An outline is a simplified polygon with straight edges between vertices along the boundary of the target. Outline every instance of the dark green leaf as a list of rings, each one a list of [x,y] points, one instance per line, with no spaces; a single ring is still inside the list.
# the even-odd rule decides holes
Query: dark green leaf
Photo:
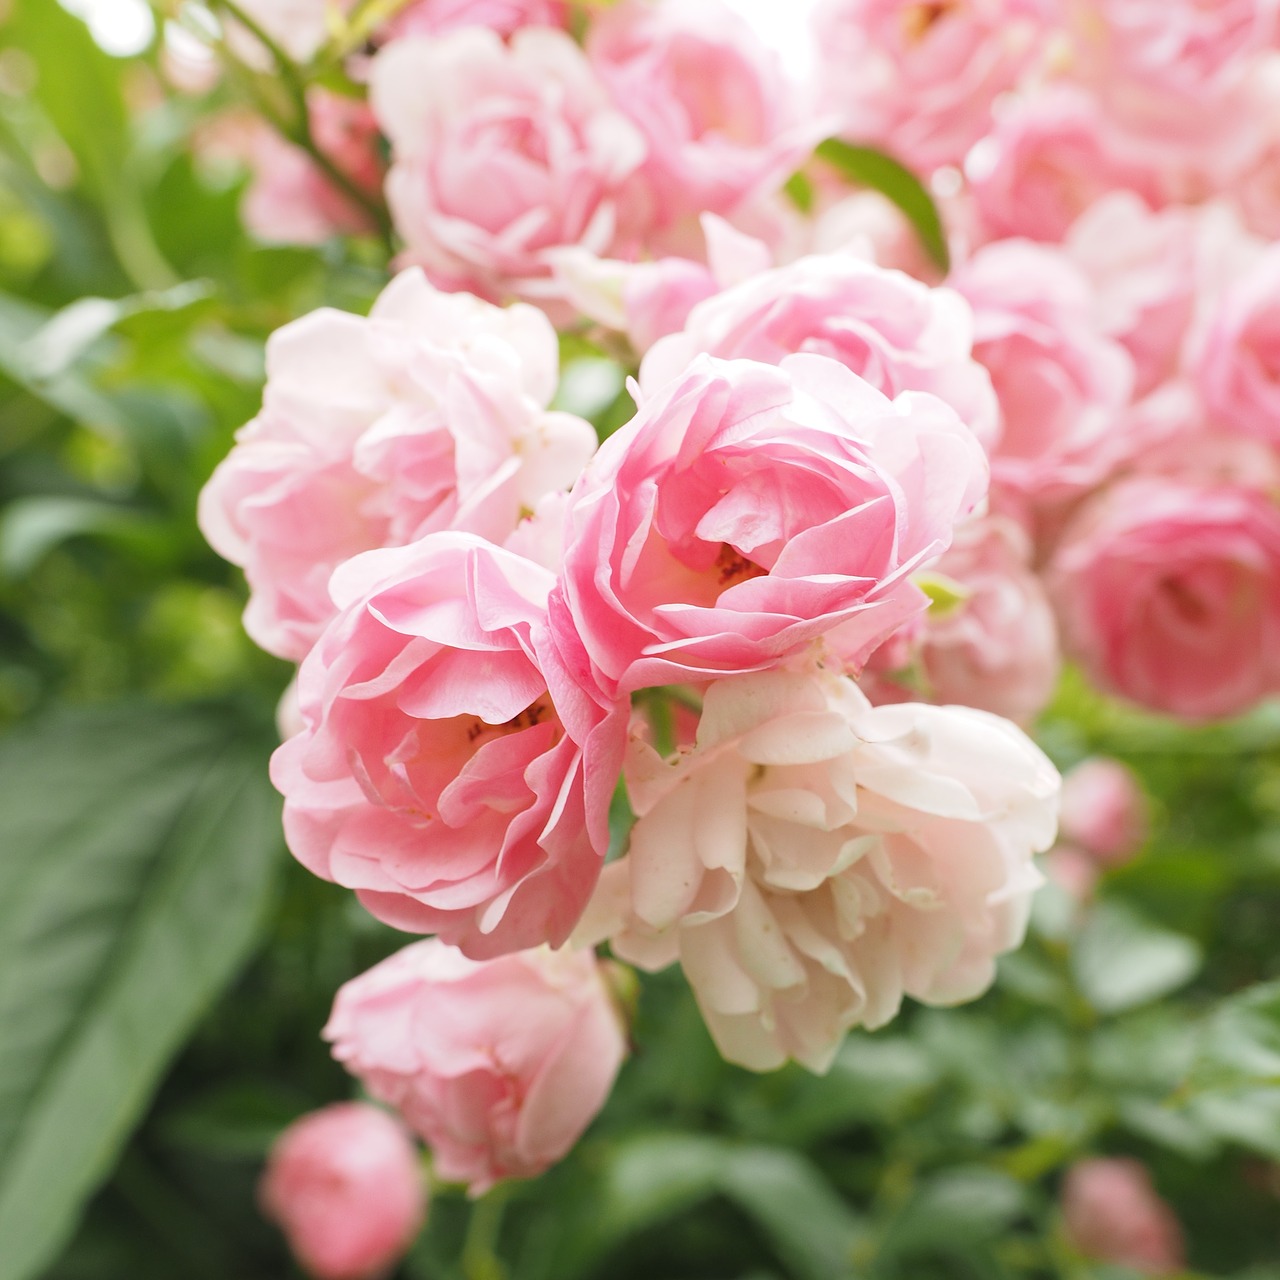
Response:
[[[279,848],[278,803],[266,781],[264,754],[242,726],[213,714],[134,707],[66,713],[0,740],[0,1026],[0,1241],[0,1280],[24,1280],[45,1268],[73,1227],[83,1202],[104,1176],[167,1065],[195,1022],[244,961],[265,917]]]
[[[819,144],[815,154],[853,182],[880,192],[896,205],[913,226],[930,257],[943,272],[949,270],[949,251],[941,219],[933,199],[917,177],[893,158],[876,149],[852,144],[837,138],[831,138]]]

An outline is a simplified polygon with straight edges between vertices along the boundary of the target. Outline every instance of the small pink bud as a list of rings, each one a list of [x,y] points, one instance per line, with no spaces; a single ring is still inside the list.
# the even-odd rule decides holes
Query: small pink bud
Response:
[[[1169,1276],[1183,1269],[1183,1248],[1182,1230],[1169,1205],[1156,1194],[1146,1168],[1136,1160],[1120,1158],[1097,1158],[1080,1161],[1068,1171],[1062,1191],[1062,1208],[1066,1233],[1073,1246],[1081,1253],[1096,1260],[1120,1263],[1149,1276]]]
[[[1146,840],[1148,821],[1146,800],[1132,771],[1117,760],[1097,756],[1086,760],[1064,774],[1060,820],[1060,833],[1063,840],[1077,844],[1105,865],[1120,865],[1129,860]]]
[[[280,1226],[302,1268],[317,1280],[371,1280],[388,1272],[403,1255],[421,1227],[425,1215],[427,1194],[415,1146],[404,1129],[390,1114],[368,1103],[338,1103],[302,1117],[282,1133],[273,1146],[259,1191],[262,1212]]]

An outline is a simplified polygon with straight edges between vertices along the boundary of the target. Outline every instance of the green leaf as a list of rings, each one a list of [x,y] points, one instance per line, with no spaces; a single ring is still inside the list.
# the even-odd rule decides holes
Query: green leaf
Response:
[[[1130,908],[1115,902],[1102,902],[1095,908],[1078,935],[1071,959],[1074,977],[1091,1005],[1101,1013],[1113,1013],[1152,1001],[1181,987],[1198,972],[1202,959],[1200,948],[1188,937],[1162,928]]]
[[[873,148],[851,144],[836,137],[818,144],[815,154],[853,182],[880,192],[899,208],[912,225],[930,257],[944,273],[950,268],[949,251],[941,219],[933,199],[917,177],[893,158]]]
[[[0,1021],[0,1235],[0,1280],[26,1280],[44,1270],[73,1229],[83,1203],[105,1176],[168,1063],[202,1013],[239,969],[259,934],[270,899],[280,840],[278,802],[266,780],[264,753],[242,726],[214,713],[133,707],[67,712],[0,739]]]
[[[139,539],[158,534],[163,525],[151,514],[93,498],[37,495],[16,500],[8,505],[0,517],[0,579],[16,579],[28,574],[49,551],[69,538],[84,535],[100,535]]]

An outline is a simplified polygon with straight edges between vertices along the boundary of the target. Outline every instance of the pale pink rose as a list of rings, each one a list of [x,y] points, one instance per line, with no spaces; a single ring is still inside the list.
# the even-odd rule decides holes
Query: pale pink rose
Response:
[[[919,235],[899,208],[879,192],[867,190],[848,193],[842,182],[839,198],[825,203],[816,212],[810,231],[810,250],[818,255],[850,250],[859,253],[882,267],[902,271],[917,279],[934,285],[941,279],[941,272],[926,252]]]
[[[1098,199],[1070,228],[1065,245],[1068,255],[1086,273],[1094,289],[1094,315],[1103,333],[1123,343],[1135,365],[1135,395],[1144,396],[1176,372],[1196,299],[1197,223],[1190,211],[1174,207],[1153,214],[1139,197],[1130,192],[1115,192]]]
[[[969,185],[989,238],[1021,237],[1053,243],[1061,242],[1074,221],[1102,196],[1118,190],[1131,190],[1153,207],[1161,202],[1154,172],[1127,153],[1117,132],[1102,115],[1094,98],[1080,89],[1062,86],[1025,95],[1012,109],[1003,113],[991,133],[976,146],[965,164]]]
[[[1133,772],[1120,761],[1103,757],[1094,757],[1081,762],[1063,776],[1060,827],[1063,838],[1083,848],[1101,863],[1118,866],[1129,860],[1145,842],[1148,829],[1147,801]]]
[[[1079,513],[1064,534],[1049,570],[1066,652],[1078,660],[1098,685],[1149,707],[1196,721],[1243,712],[1276,687],[1280,674],[1280,512],[1267,494],[1243,486],[1139,476],[1112,486]]]
[[[776,364],[789,354],[805,352],[832,357],[891,398],[907,390],[930,392],[951,405],[985,445],[993,442],[999,413],[987,373],[972,358],[973,317],[966,302],[950,289],[933,289],[897,271],[887,270],[850,253],[809,256],[774,270],[761,272],[693,308],[682,332],[662,339],[647,353],[640,369],[640,387],[648,394],[682,374],[698,354]]]
[[[369,213],[335,185],[306,152],[283,139],[273,128],[261,123],[253,135],[246,157],[254,174],[240,210],[247,230],[262,240],[298,244],[319,244],[338,234],[368,233],[376,229]],[[360,189],[378,201],[383,174],[377,126],[368,105],[361,101],[312,86],[306,95],[313,138],[318,148]]]
[[[437,1173],[444,1180],[466,1182],[475,1197],[503,1178],[535,1176],[567,1154],[605,1102],[626,1051],[625,1030],[599,964],[591,951],[535,949],[477,963],[435,939],[412,944],[340,988],[324,1036],[332,1043],[334,1056],[378,1099],[396,1107],[431,1148]]]
[[[632,198],[643,199],[657,229],[707,211],[725,215],[754,198],[781,187],[826,132],[824,122],[803,108],[799,86],[789,81],[777,53],[766,46],[743,17],[722,0],[624,0],[597,15],[586,38],[588,55],[617,104],[644,134],[649,149]]]
[[[1079,8],[1085,30],[1095,43],[1087,49],[1091,71],[1102,88],[1122,84],[1166,98],[1190,100],[1202,105],[1242,79],[1254,58],[1268,48],[1277,34],[1277,4],[1275,0],[1092,0]]]
[[[528,305],[499,309],[468,295],[438,293],[416,269],[402,273],[384,290],[367,319],[324,308],[278,330],[267,343],[267,381],[261,413],[238,434],[236,445],[201,493],[199,515],[202,531],[220,555],[245,568],[252,593],[245,617],[246,630],[263,648],[284,658],[301,659],[334,612],[327,585],[334,567],[361,551],[406,543],[432,530],[460,527],[500,543],[545,494],[570,486],[595,448],[595,431],[580,418],[544,410],[556,387],[558,360],[557,336],[543,314]]]
[[[375,35],[381,39],[440,33],[457,27],[472,26],[489,27],[504,36],[510,36],[522,27],[531,26],[564,27],[567,16],[567,5],[559,0],[414,0]]]
[[[1090,1259],[1120,1264],[1150,1276],[1172,1276],[1185,1267],[1182,1230],[1169,1205],[1157,1195],[1146,1168],[1136,1160],[1124,1158],[1092,1158],[1078,1162],[1068,1170],[1062,1186],[1062,1211],[1066,1235],[1075,1249]]]
[[[707,688],[695,748],[665,761],[643,742],[634,740],[627,785],[637,817],[626,856],[608,867],[583,927],[609,935],[616,954],[649,970],[680,960],[713,1037],[725,1058],[756,1070],[773,1069],[791,1057],[817,1072],[827,1069],[845,1032],[859,1024],[873,1029],[892,1019],[905,994],[931,1004],[954,1004],[977,997],[993,980],[996,956],[1021,942],[1032,891],[1042,882],[1031,856],[1053,842],[1058,778],[1053,766],[1022,733],[1006,721],[969,708],[908,705],[873,708],[849,679],[817,670],[768,672],[718,681]]]
[[[774,366],[700,356],[682,375],[645,399],[635,419],[607,440],[570,495],[564,570],[551,602],[552,622],[559,634],[580,637],[591,664],[579,677],[613,693],[770,667],[824,638],[855,667],[900,624],[925,605],[909,574],[948,546],[953,528],[985,492],[986,463],[979,444],[950,407],[929,394],[907,391],[893,401],[827,356],[793,355]]]
[[[1194,374],[1199,391],[1215,424],[1274,443],[1280,443],[1280,246],[1271,246],[1249,273],[1236,282],[1220,296],[1196,356]]]
[[[371,100],[376,117],[392,146],[392,165],[385,189],[395,224],[407,246],[407,255],[441,280],[499,297],[550,275],[549,249],[578,243],[603,256],[619,241],[622,184],[644,159],[645,143],[637,129],[613,106],[578,46],[563,31],[540,27],[521,27],[507,44],[489,28],[465,26],[436,36],[397,39],[376,55],[371,69]]]
[[[376,1280],[390,1271],[407,1250],[423,1224],[427,1202],[427,1190],[415,1146],[401,1124],[380,1108],[361,1102],[338,1103],[309,1114],[289,1126],[273,1145],[259,1190],[263,1213],[281,1227],[301,1267],[316,1280]]]
[[[1005,240],[985,246],[953,272],[949,283],[969,301],[974,313],[974,357],[989,370],[1001,409],[1001,431],[992,455],[992,487],[1033,506],[1091,489],[1110,469],[1115,442],[1114,423],[1129,399],[1133,381],[1133,362],[1121,345],[1103,335],[1094,317],[1092,292],[1086,277],[1059,249],[1022,240]]]
[[[1026,725],[1049,703],[1056,687],[1060,664],[1056,622],[1046,594],[1030,563],[1031,548],[1022,530],[1010,521],[994,516],[960,526],[952,546],[931,570],[959,588],[963,599],[945,610],[934,606],[925,616],[918,659],[933,701],[975,707]]]
[[[271,779],[285,797],[284,824],[289,849],[315,874],[351,888],[374,915],[400,929],[438,934],[477,959],[566,939],[591,893],[608,845],[608,808],[621,767],[627,708],[593,701],[570,681],[565,660],[545,628],[545,600],[554,580],[550,571],[470,535],[437,532],[407,547],[369,552],[348,562],[333,576],[334,599],[341,611],[298,670],[298,701],[305,728],[272,756]]]
[[[1034,65],[1045,52],[1045,31],[1054,9],[1040,0],[956,0],[950,3],[923,3],[918,0],[823,0],[815,16],[825,104],[842,116],[841,132],[858,142],[880,143],[903,162],[926,173],[944,164],[958,164],[972,145],[989,130],[993,102]]]

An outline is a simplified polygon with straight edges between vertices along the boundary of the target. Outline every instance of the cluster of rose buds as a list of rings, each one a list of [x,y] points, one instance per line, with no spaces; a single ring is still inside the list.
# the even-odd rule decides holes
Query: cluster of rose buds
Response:
[[[395,275],[365,318],[323,309],[283,327],[269,341],[264,404],[202,494],[201,523],[212,545],[247,572],[249,634],[299,667],[288,739],[272,760],[291,850],[313,872],[351,889],[378,919],[437,941],[416,944],[343,990],[328,1031],[340,1058],[427,1140],[442,1174],[480,1188],[558,1159],[600,1107],[623,1055],[623,1032],[593,946],[648,970],[679,962],[722,1054],[756,1070],[795,1060],[822,1071],[850,1027],[883,1025],[906,997],[943,1005],[976,997],[1024,931],[1038,853],[1054,840],[1058,775],[1023,731],[1051,699],[1064,653],[1102,689],[1189,720],[1243,712],[1280,686],[1280,257],[1264,238],[1280,228],[1280,53],[1271,1],[822,0],[815,10],[814,73],[803,86],[723,0],[629,0],[588,12],[536,0],[417,0],[363,40],[345,70],[368,94],[335,105],[313,88],[311,137],[348,182],[327,203],[301,194],[282,163],[253,191],[250,216],[287,237],[289,208],[351,231],[354,192],[385,200],[401,250]],[[940,202],[952,264],[944,279],[893,204],[850,183],[814,145],[829,135],[884,149],[913,169]],[[601,444],[591,424],[556,408],[559,328],[631,362],[636,415]],[[1098,771],[1075,779],[1070,843],[1106,864],[1142,840],[1132,810]],[[276,6],[244,3],[262,31],[300,60],[331,55],[334,14],[272,30]],[[635,826],[610,835],[621,781]],[[307,183],[330,181],[297,151]]]

